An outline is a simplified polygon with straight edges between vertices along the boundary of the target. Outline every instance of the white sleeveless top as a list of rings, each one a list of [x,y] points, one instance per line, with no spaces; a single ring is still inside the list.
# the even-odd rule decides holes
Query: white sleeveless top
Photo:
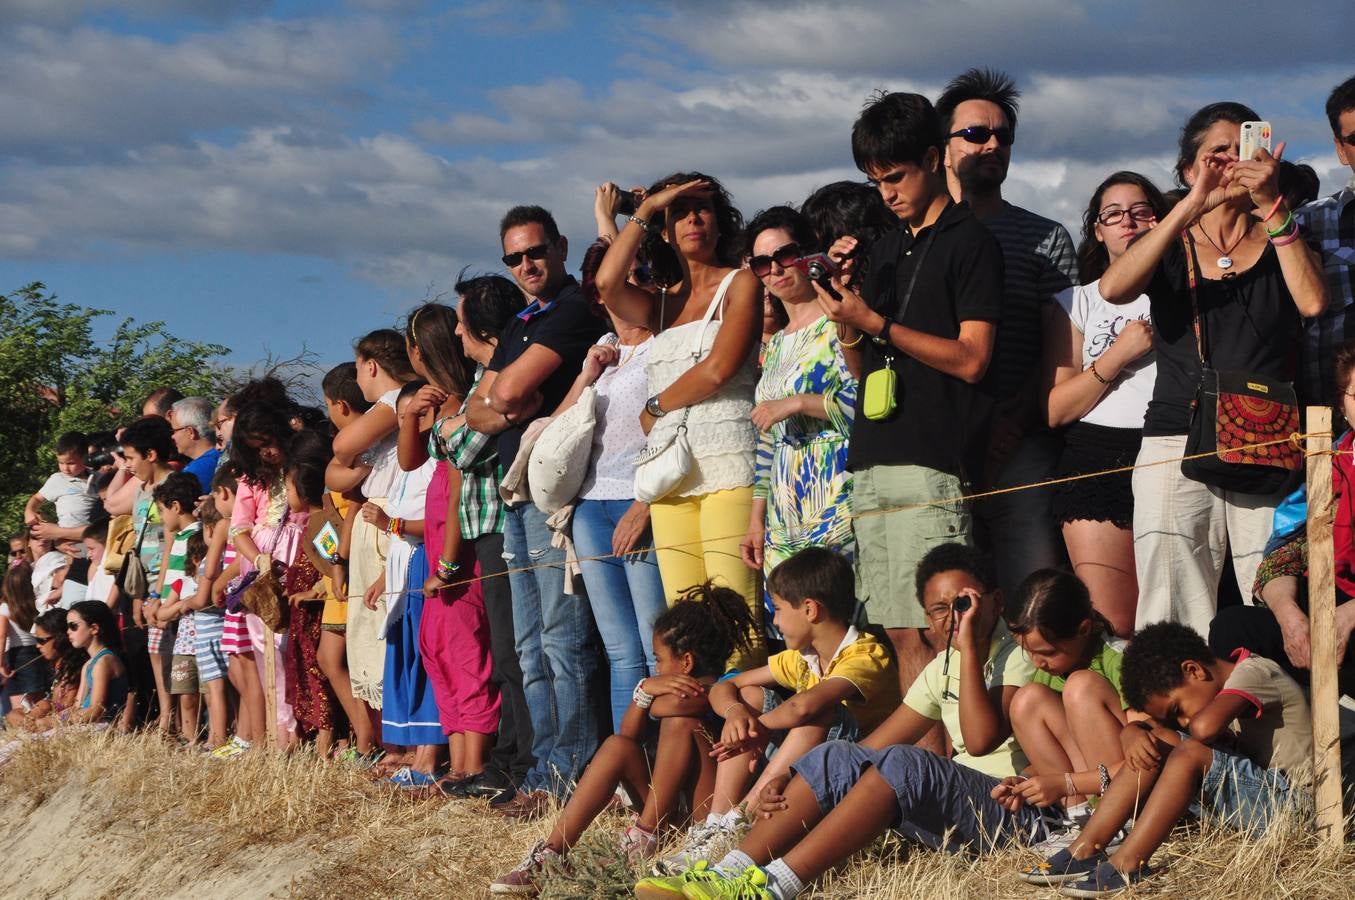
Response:
[[[693,459],[693,468],[670,496],[699,496],[717,491],[751,486],[754,481],[754,468],[757,433],[750,419],[758,377],[755,352],[751,352],[731,379],[712,396],[688,408],[685,425]],[[714,317],[666,329],[655,336],[648,355],[647,368],[650,396],[656,395],[670,386],[696,363],[693,352],[700,337],[699,359],[710,353],[722,324],[724,297],[738,270],[733,270],[724,278],[712,300]],[[683,411],[676,408],[657,420],[650,437],[656,441],[677,430],[683,423]]]

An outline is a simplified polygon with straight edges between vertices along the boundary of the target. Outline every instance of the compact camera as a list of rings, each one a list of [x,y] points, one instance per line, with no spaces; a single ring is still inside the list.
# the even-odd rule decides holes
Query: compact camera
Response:
[[[840,266],[824,253],[817,253],[799,258],[795,261],[794,266],[804,273],[810,280],[818,284],[835,300],[841,300],[841,296],[832,285],[831,279],[840,272]]]

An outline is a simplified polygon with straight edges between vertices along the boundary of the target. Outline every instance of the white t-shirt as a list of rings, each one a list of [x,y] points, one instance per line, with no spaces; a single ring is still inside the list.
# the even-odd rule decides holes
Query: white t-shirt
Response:
[[[91,574],[88,580],[85,599],[107,603],[115,583],[116,575],[104,571],[102,563],[91,566]]]
[[[92,489],[92,478],[88,475],[81,477],[66,475],[58,472],[51,475],[37,493],[55,505],[57,516],[57,524],[63,528],[81,527],[90,524],[93,511],[99,501],[97,493]]]
[[[649,394],[646,360],[654,340],[652,336],[636,346],[618,345],[619,362],[606,368],[595,383],[597,393],[596,424],[593,435],[589,470],[578,497],[587,500],[629,500],[635,497],[634,483],[636,459],[646,446],[647,439],[640,425],[640,416]],[[609,334],[601,343],[614,336]]]
[[[389,498],[402,471],[399,465],[397,444],[398,438],[398,429],[375,443],[362,457],[362,463],[371,466],[371,471],[363,482],[362,491],[366,498]],[[395,388],[382,395],[377,402],[395,410],[400,389]]]
[[[1126,304],[1110,304],[1099,294],[1099,281],[1065,290],[1058,295],[1058,301],[1068,315],[1073,325],[1083,333],[1082,364],[1084,371],[1109,348],[1126,324],[1135,319],[1151,321],[1149,297],[1145,294]],[[1142,429],[1148,404],[1152,398],[1156,374],[1155,352],[1150,352],[1127,365],[1098,402],[1081,420],[1106,427]]]
[[[69,562],[65,555],[57,551],[49,551],[35,562],[32,573],[32,582],[34,589],[37,608],[40,614],[58,604],[49,604],[46,599],[52,589],[56,574],[68,566]]]
[[[7,602],[0,602],[0,617],[6,618],[8,625],[8,636],[7,649],[17,646],[36,646],[36,641],[31,632],[20,627],[11,617]]]

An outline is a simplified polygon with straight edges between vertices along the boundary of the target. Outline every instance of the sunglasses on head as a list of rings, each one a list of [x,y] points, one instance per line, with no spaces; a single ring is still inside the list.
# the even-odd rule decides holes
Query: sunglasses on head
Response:
[[[959,137],[970,143],[981,145],[985,144],[995,135],[1000,146],[1011,146],[1014,141],[1014,130],[1009,127],[1004,127],[995,129],[984,126],[970,126],[958,130],[947,135],[948,139]]]
[[[770,255],[756,255],[749,258],[749,268],[752,273],[759,278],[767,276],[771,271],[773,262],[784,269],[789,267],[802,256],[797,243],[792,242],[776,249]]]
[[[538,261],[546,257],[550,248],[549,242],[533,246],[521,251],[505,254],[500,258],[507,268],[516,268],[523,260],[524,256],[534,261]]]

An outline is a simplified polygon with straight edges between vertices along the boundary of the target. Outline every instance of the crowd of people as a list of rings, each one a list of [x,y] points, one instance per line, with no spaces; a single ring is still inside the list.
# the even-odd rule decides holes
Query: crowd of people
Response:
[[[272,377],[220,398],[184,397],[167,385],[116,435],[64,434],[54,447],[58,470],[31,496],[0,595],[7,748],[64,726],[150,728],[222,764],[267,745],[361,768],[388,787],[423,797],[486,800],[499,816],[528,820],[563,802],[549,835],[490,891],[532,895],[604,808],[633,808],[619,851],[646,858],[681,829],[637,897],[791,897],[888,828],[935,847],[1037,845],[1047,858],[1020,876],[1083,897],[1116,892],[1152,874],[1149,859],[1194,800],[1232,826],[1258,834],[1299,802],[1312,780],[1305,534],[1301,466],[1288,445],[1299,403],[1329,405],[1355,421],[1355,191],[1319,200],[1313,171],[1247,142],[1262,117],[1239,102],[1210,103],[1183,123],[1173,191],[1131,171],[1110,173],[1089,198],[1078,243],[1056,222],[1004,200],[1020,94],[1004,73],[974,69],[955,77],[937,99],[895,92],[872,97],[851,131],[851,154],[868,182],[839,182],[745,220],[716,177],[683,171],[630,191],[605,182],[593,198],[598,234],[571,277],[567,241],[543,207],[515,206],[499,222],[505,276],[462,276],[454,305],[432,302],[360,338],[323,379],[324,410],[301,405]],[[1335,457],[1337,600],[1355,593],[1355,498],[1347,433]],[[1355,77],[1334,88],[1325,108],[1340,161],[1355,170]],[[1344,687],[1355,603],[1340,603],[1336,615]]]

